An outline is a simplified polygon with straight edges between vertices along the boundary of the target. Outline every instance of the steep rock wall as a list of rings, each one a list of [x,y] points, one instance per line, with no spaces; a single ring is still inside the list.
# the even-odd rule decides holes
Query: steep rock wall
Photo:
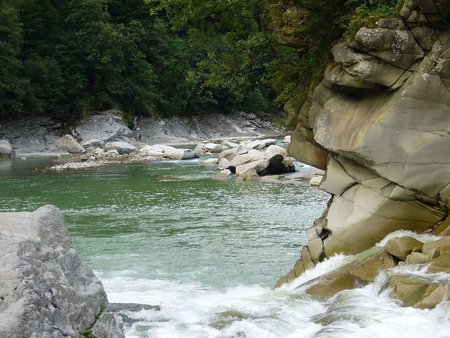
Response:
[[[323,162],[323,148],[328,152],[327,172],[321,188],[332,194],[329,208],[308,232],[308,245],[302,249],[301,258],[290,273],[278,283],[291,280],[326,257],[338,252],[357,253],[369,248],[394,230],[404,229],[419,232],[444,232],[448,224],[448,210],[450,206],[450,29],[449,24],[450,0],[407,0],[400,12],[401,18],[380,20],[376,29],[361,28],[354,38],[333,46],[334,62],[328,66],[322,83],[315,89],[312,101],[299,110],[298,124],[290,150],[300,160],[314,165]],[[307,132],[312,130],[314,138],[313,142]]]

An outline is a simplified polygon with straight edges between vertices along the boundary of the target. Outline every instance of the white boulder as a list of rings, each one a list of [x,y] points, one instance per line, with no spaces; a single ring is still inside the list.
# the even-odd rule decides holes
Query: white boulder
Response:
[[[79,143],[75,139],[74,137],[68,134],[67,134],[58,139],[56,143],[56,147],[60,150],[65,151],[71,154],[77,154],[84,153],[85,151],[84,147]]]

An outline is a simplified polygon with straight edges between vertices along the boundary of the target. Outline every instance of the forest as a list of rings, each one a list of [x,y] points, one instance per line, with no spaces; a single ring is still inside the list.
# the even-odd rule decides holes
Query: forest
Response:
[[[227,1],[195,0],[0,0],[0,118],[9,119],[32,115],[45,115],[64,122],[73,121],[93,111],[119,107],[128,117],[143,115],[187,115],[213,111],[228,112],[239,110],[261,114],[271,114],[281,110],[284,103],[293,97],[304,97],[320,79],[325,65],[330,59],[330,45],[342,37],[343,32],[354,30],[360,26],[373,24],[378,17],[391,15],[397,6],[397,0],[330,0],[308,1],[231,0]],[[313,14],[306,20],[294,23],[294,34],[299,34],[300,44],[280,43],[273,35],[274,9],[297,3]]]

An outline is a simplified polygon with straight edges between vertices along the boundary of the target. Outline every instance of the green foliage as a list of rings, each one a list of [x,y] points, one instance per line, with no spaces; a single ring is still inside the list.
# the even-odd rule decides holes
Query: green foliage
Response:
[[[376,3],[371,6],[366,5],[366,4],[358,6],[351,17],[347,30],[347,35],[351,37],[354,36],[361,27],[374,28],[376,27],[376,23],[379,19],[384,18],[394,17],[397,13],[396,9],[397,1],[389,1],[379,1],[377,4],[374,0],[370,3]]]
[[[82,335],[82,338],[97,338],[92,332],[91,330],[89,330],[85,331]]]
[[[24,89],[26,82],[21,73],[22,67],[22,63],[20,59],[20,52],[22,44],[22,30],[19,19],[18,12],[14,8],[4,3],[0,5],[0,116],[13,116],[21,113],[24,95]]]
[[[0,7],[0,117],[15,116],[22,113],[50,115],[67,123],[89,112],[116,107],[126,112],[127,121],[132,125],[135,115],[151,115],[194,114],[200,112],[241,110],[258,113],[279,111],[280,105],[293,98],[300,104],[305,100],[312,87],[321,80],[323,71],[330,58],[330,48],[347,28],[350,35],[363,25],[371,27],[379,18],[394,15],[397,0],[322,0],[301,2],[310,14],[308,19],[288,22],[301,36],[304,46],[300,48],[278,45],[270,40],[268,7],[273,3],[267,0],[203,0],[65,0],[2,0]]]

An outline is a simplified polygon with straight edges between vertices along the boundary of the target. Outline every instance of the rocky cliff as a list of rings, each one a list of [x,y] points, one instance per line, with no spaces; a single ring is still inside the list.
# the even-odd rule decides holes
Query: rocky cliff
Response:
[[[110,314],[106,325],[102,313],[107,304],[107,298],[102,285],[90,269],[81,264],[78,254],[70,245],[70,237],[64,223],[62,214],[54,206],[44,206],[34,212],[0,213],[0,337],[18,338],[29,337],[79,337],[91,328],[100,316],[101,329],[94,327],[93,332],[104,332],[97,337],[124,338],[120,322]]]
[[[411,230],[419,233],[448,234],[450,195],[450,0],[405,0],[398,18],[378,20],[377,28],[362,28],[352,37],[335,45],[332,49],[334,60],[327,68],[323,80],[315,90],[312,99],[301,108],[297,108],[296,127],[290,149],[290,153],[302,161],[319,167],[326,165],[327,171],[321,188],[332,195],[328,209],[308,232],[308,244],[302,249],[301,258],[293,269],[279,284],[291,280],[327,257],[339,252],[354,254],[367,250],[395,230]]]

